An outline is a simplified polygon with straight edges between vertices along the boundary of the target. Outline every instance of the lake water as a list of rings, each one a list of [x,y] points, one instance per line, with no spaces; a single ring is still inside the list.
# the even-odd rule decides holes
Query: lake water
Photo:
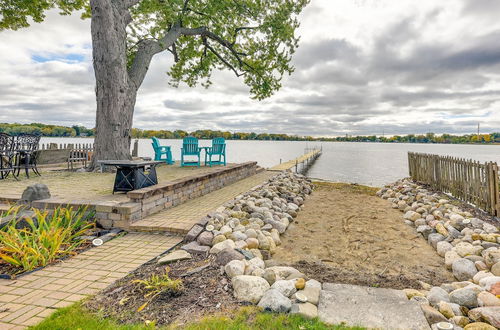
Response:
[[[395,181],[400,178],[408,176],[407,152],[412,151],[454,156],[481,161],[494,161],[500,164],[500,145],[460,145],[438,144],[396,144],[374,143],[336,142],[271,141],[242,141],[228,140],[227,145],[228,162],[258,161],[259,165],[263,167],[270,167],[280,163],[280,160],[285,161],[295,158],[304,153],[305,148],[317,146],[323,148],[323,154],[311,168],[308,173],[310,177],[342,182],[356,183],[375,186],[380,186]],[[94,139],[88,138],[42,138],[41,143],[91,143]],[[139,156],[154,157],[150,139],[139,139]],[[182,140],[161,140],[162,144],[172,146],[173,155],[174,159],[179,160]],[[200,146],[209,146],[211,142],[207,140],[200,140]]]

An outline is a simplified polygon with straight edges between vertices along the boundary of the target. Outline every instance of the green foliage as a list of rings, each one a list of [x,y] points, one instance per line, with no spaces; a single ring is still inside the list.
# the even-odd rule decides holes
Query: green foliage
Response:
[[[78,136],[82,134],[86,136],[94,136],[94,129],[88,129],[82,126],[77,126],[69,127],[54,125],[49,125],[38,123],[25,124],[13,123],[0,123],[0,132],[6,133],[12,135],[18,135],[23,133],[36,134],[44,136],[59,137],[71,137]]]
[[[168,266],[165,270],[165,274],[161,275],[155,274],[151,275],[148,279],[142,280],[134,280],[133,282],[141,285],[143,289],[147,290],[145,297],[155,296],[159,294],[164,293],[177,294],[181,292],[184,288],[182,280],[178,279],[175,280],[170,278],[168,274],[169,270]]]
[[[189,135],[197,137],[199,139],[212,139],[218,137],[223,137],[227,140],[260,140],[283,141],[317,141],[360,142],[415,143],[449,143],[453,144],[478,143],[500,143],[500,133],[483,134],[478,137],[476,134],[462,135],[456,135],[444,134],[439,136],[429,132],[425,135],[416,135],[412,134],[403,136],[396,135],[391,137],[363,136],[345,136],[329,138],[325,137],[320,137],[314,138],[310,136],[302,136],[272,133],[236,132],[213,130],[198,130],[190,132],[182,130],[168,131],[170,130],[145,130],[133,128],[131,134],[133,138],[148,138],[155,137],[163,139],[181,139]],[[0,132],[4,132],[13,135],[24,133],[32,133],[52,137],[72,137],[81,135],[92,136],[95,134],[95,130],[86,128],[82,126],[76,126],[68,127],[52,125],[46,125],[38,123],[26,124],[14,124],[0,123]]]
[[[78,329],[95,330],[95,329],[118,330],[143,330],[155,328],[164,330],[169,329],[204,330],[208,329],[215,330],[238,330],[263,329],[283,330],[287,329],[300,330],[361,330],[366,328],[358,327],[350,327],[339,325],[328,325],[316,319],[308,320],[296,315],[284,314],[273,314],[260,312],[258,308],[252,307],[241,308],[232,315],[226,316],[210,316],[198,322],[191,323],[180,327],[174,325],[159,327],[155,327],[153,321],[149,325],[129,324],[121,324],[110,318],[104,318],[99,315],[90,313],[78,303],[65,308],[59,309],[48,318],[30,329],[35,330],[55,330]]]
[[[20,28],[24,28],[30,26],[30,19],[38,23],[43,21],[46,17],[45,12],[51,9],[58,8],[62,15],[67,15],[76,10],[84,9],[88,7],[88,0],[0,0],[0,31],[4,29],[9,29],[16,30]]]
[[[203,86],[211,85],[210,77],[214,69],[229,69],[239,76],[243,76],[244,81],[250,88],[250,92],[256,99],[262,99],[270,96],[281,87],[280,81],[284,75],[292,73],[294,68],[290,65],[291,57],[297,47],[298,39],[295,32],[299,25],[297,16],[310,0],[276,0],[272,1],[254,0],[193,0],[189,1],[179,0],[169,1],[169,6],[164,6],[163,0],[143,0],[132,12],[134,19],[130,29],[135,32],[130,34],[129,45],[136,45],[138,40],[145,38],[161,39],[164,34],[165,27],[171,27],[181,21],[183,27],[192,28],[205,27],[218,37],[194,36],[181,36],[176,43],[177,61],[168,73],[172,78],[172,84],[176,87],[180,81],[192,86],[201,81]],[[147,25],[148,21],[156,24]],[[132,55],[134,47],[130,47]]]
[[[211,33],[203,34],[182,34],[170,50],[175,54],[176,63],[171,67],[168,73],[172,79],[171,84],[177,86],[181,81],[192,87],[200,82],[206,87],[211,84],[210,77],[214,69],[229,69],[242,78],[250,88],[250,92],[257,100],[268,97],[281,87],[280,81],[285,74],[290,74],[293,70],[290,61],[298,43],[298,37],[294,34],[299,25],[297,17],[310,0],[275,0],[271,1],[257,0],[142,0],[130,9],[132,20],[128,25],[127,46],[128,64],[131,65],[143,40],[161,40],[170,30],[180,28],[194,29],[203,28]],[[17,29],[29,26],[31,21],[40,22],[44,20],[46,11],[57,7],[63,15],[78,10],[84,10],[83,17],[90,17],[88,0],[0,0],[0,29]]]
[[[4,228],[0,232],[0,259],[4,262],[8,263],[18,268],[20,272],[29,271],[41,266],[44,266],[62,257],[73,254],[76,249],[81,245],[83,241],[78,239],[87,230],[93,227],[93,223],[89,221],[93,215],[87,212],[86,208],[80,208],[75,211],[71,208],[66,208],[58,207],[50,216],[48,211],[43,211],[36,209],[31,209],[35,212],[33,217],[24,216],[21,220],[17,220],[17,216],[18,208],[12,209],[9,213],[14,216],[12,221]],[[16,228],[19,221],[24,221],[27,225],[20,229]]]

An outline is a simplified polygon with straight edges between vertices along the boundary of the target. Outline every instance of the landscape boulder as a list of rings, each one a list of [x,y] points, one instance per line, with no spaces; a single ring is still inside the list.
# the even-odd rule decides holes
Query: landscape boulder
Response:
[[[277,290],[283,294],[284,296],[289,297],[297,291],[294,282],[291,280],[278,280],[272,284],[271,289],[273,289]]]
[[[478,306],[478,302],[477,298],[478,294],[478,290],[473,288],[468,288],[466,287],[464,288],[457,289],[449,293],[450,301],[453,303],[455,303],[462,306],[466,306],[468,308],[474,308]]]
[[[222,265],[223,266],[233,260],[243,260],[246,258],[241,253],[232,248],[226,248],[216,254],[216,261],[218,265]]]
[[[236,276],[243,275],[245,270],[245,264],[243,261],[239,260],[233,260],[226,264],[224,268],[227,275],[231,278],[232,278]]]
[[[477,270],[475,266],[474,262],[464,258],[460,258],[462,259],[455,260],[452,265],[452,271],[454,276],[460,281],[464,281],[471,280],[478,271]]]
[[[265,293],[257,305],[262,308],[266,311],[281,313],[285,313],[290,311],[292,305],[291,300],[284,295],[277,289],[270,289]]]
[[[256,276],[246,275],[240,275],[232,278],[232,284],[234,291],[234,296],[240,301],[244,301],[256,304],[260,301],[266,291],[270,289],[270,285],[264,278]]]
[[[30,203],[37,200],[41,200],[50,198],[51,196],[50,192],[47,185],[40,183],[36,183],[38,184],[31,185],[26,188],[23,192],[21,198],[21,202]]]
[[[448,292],[440,287],[432,287],[428,294],[427,293],[427,298],[429,302],[432,306],[437,306],[439,302],[443,301],[447,302],[451,302],[449,297]]]
[[[292,306],[290,312],[292,314],[297,314],[307,319],[312,319],[318,316],[318,308],[314,304],[307,302],[305,303],[300,303],[292,304]]]
[[[190,259],[192,258],[190,254],[186,251],[182,250],[176,250],[158,259],[157,263],[161,265],[162,264],[168,264],[173,262],[183,260]]]
[[[236,248],[234,241],[230,240],[225,240],[223,241],[218,243],[212,246],[211,250],[210,248],[210,253],[213,254],[217,254],[223,250],[227,248],[234,249]]]
[[[500,307],[497,306],[493,307],[480,307],[473,309],[469,311],[468,315],[472,320],[485,322],[497,328],[500,328]]]

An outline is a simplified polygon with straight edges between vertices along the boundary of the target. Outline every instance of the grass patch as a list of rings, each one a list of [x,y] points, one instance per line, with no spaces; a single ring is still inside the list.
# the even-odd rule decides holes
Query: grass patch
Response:
[[[333,182],[319,181],[313,181],[314,185],[319,189],[326,190],[339,190],[354,193],[364,194],[366,195],[375,196],[379,188],[356,184],[342,183]]]
[[[204,329],[223,330],[232,330],[269,329],[278,330],[282,329],[311,330],[360,330],[366,328],[356,327],[347,327],[342,325],[332,326],[326,324],[316,319],[312,320],[308,320],[296,315],[267,313],[261,312],[257,307],[245,307],[228,315],[220,316],[211,316],[203,318],[201,321],[181,326],[172,325],[160,327],[155,327],[154,321],[147,324],[120,324],[114,320],[109,318],[105,318],[87,311],[79,302],[74,305],[60,309],[39,324],[30,328],[33,330],[56,330],[79,329],[92,330],[96,329],[101,330],[126,330],[167,329],[206,330]]]
[[[111,319],[105,319],[98,315],[93,314],[83,308],[79,302],[75,304],[58,310],[49,317],[37,325],[29,328],[31,329],[42,330],[58,330],[81,329],[89,330],[93,329],[104,330],[133,330],[154,329],[153,325],[149,326],[143,325],[121,325]]]

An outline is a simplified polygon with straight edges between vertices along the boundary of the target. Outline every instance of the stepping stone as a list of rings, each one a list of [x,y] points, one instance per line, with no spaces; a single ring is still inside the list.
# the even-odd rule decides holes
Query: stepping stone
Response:
[[[398,290],[379,288],[365,287],[353,285],[324,283],[320,296],[318,311],[320,320],[326,323],[333,324],[338,324],[344,322],[349,326],[360,326],[369,328],[427,330],[430,328],[418,303],[407,299],[403,291]]]
[[[181,260],[192,259],[191,254],[186,251],[182,250],[177,250],[175,251],[170,253],[165,256],[164,256],[157,261],[158,264],[168,264],[177,261]]]
[[[210,247],[208,246],[204,246],[197,243],[199,242],[194,241],[182,246],[181,249],[193,254],[207,254],[210,249]]]

